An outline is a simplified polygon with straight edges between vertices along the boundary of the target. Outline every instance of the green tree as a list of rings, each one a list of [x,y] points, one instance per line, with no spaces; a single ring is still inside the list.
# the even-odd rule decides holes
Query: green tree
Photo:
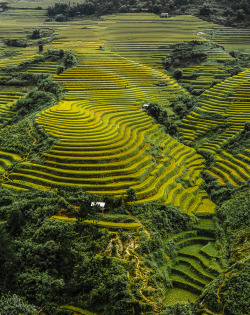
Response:
[[[174,71],[173,76],[176,80],[180,80],[181,79],[183,75],[183,71],[178,69]]]
[[[65,51],[64,53],[63,60],[63,64],[66,69],[71,68],[77,65],[78,63],[77,57],[76,56],[73,51]]]
[[[39,45],[39,53],[42,54],[43,52],[43,48],[44,50],[43,45],[41,42]]]
[[[38,314],[34,306],[29,304],[25,299],[15,294],[11,295],[9,294],[7,295],[3,295],[0,299],[0,314],[3,315],[18,315],[22,314],[29,315],[33,315]]]
[[[33,31],[31,35],[31,39],[37,39],[41,38],[41,33],[40,29],[37,29],[33,30]]]

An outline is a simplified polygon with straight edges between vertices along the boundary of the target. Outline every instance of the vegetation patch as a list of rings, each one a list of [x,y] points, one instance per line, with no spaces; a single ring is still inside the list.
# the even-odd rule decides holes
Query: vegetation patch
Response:
[[[227,140],[222,146],[222,147],[230,152],[234,155],[245,152],[246,149],[250,147],[250,122],[246,122],[243,130],[238,133],[233,137]]]
[[[171,50],[170,54],[163,60],[163,64],[164,66],[167,70],[174,69],[181,66],[192,64],[199,64],[207,60],[208,56],[207,50],[209,49],[210,43],[199,41],[189,41],[191,42],[186,42],[178,44],[172,45],[169,47]]]
[[[243,57],[241,54],[233,51],[229,53],[226,52],[224,47],[212,41],[200,41],[194,40],[192,41],[184,42],[172,45],[169,46],[170,50],[169,54],[164,58],[162,59],[162,63],[165,69],[192,94],[199,95],[203,93],[207,89],[219,83],[229,76],[233,76],[243,71],[242,66],[247,64],[247,55]]]

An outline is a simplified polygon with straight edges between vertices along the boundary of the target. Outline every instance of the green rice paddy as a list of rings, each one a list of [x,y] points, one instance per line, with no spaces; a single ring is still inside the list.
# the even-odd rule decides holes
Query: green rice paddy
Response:
[[[209,199],[205,191],[200,188],[202,181],[200,173],[204,167],[201,163],[202,159],[191,149],[165,134],[161,126],[157,125],[140,108],[146,102],[157,102],[168,108],[169,102],[177,96],[184,89],[159,66],[162,57],[167,53],[167,45],[185,40],[197,39],[196,30],[211,25],[191,16],[182,16],[163,21],[153,14],[118,14],[106,17],[100,21],[77,21],[70,23],[46,23],[46,27],[55,29],[56,40],[48,48],[61,49],[72,49],[78,53],[79,66],[54,77],[54,81],[63,83],[67,90],[64,100],[57,105],[45,111],[37,118],[37,122],[49,133],[60,138],[60,143],[48,153],[44,154],[44,165],[24,162],[19,164],[19,169],[11,171],[10,177],[12,187],[27,189],[34,187],[54,188],[58,185],[77,185],[95,194],[111,194],[117,196],[124,194],[128,188],[135,188],[138,198],[137,203],[157,200],[178,206],[187,213],[204,212],[213,212],[215,206]],[[34,73],[50,73],[54,71],[53,65],[44,65],[44,67],[29,67],[28,71]],[[166,81],[166,87],[158,87],[158,81]],[[156,146],[160,154],[157,158],[153,153]],[[106,47],[104,51],[99,50],[100,43]],[[180,184],[179,180],[185,180],[185,187]]]
[[[63,83],[67,91],[63,100],[58,104],[40,113],[35,121],[50,134],[61,139],[49,152],[44,154],[42,164],[31,161],[22,161],[17,154],[0,151],[0,173],[4,174],[5,170],[15,162],[18,162],[18,168],[14,168],[2,182],[3,186],[22,191],[31,189],[52,190],[59,186],[71,185],[84,188],[88,192],[101,195],[108,194],[118,197],[124,195],[129,188],[135,189],[138,199],[135,203],[158,201],[178,207],[189,214],[214,213],[215,206],[202,186],[201,171],[205,169],[205,159],[193,149],[166,134],[162,126],[156,123],[142,109],[143,103],[158,102],[172,114],[169,104],[181,93],[188,93],[185,89],[166,73],[161,64],[161,58],[167,55],[170,44],[192,40],[207,40],[196,36],[197,31],[204,31],[217,42],[232,47],[240,42],[240,47],[247,47],[250,36],[246,30],[238,30],[234,32],[229,28],[223,28],[191,16],[178,16],[163,20],[152,14],[118,14],[105,17],[97,21],[91,20],[77,20],[62,23],[48,22],[44,23],[44,12],[39,10],[31,19],[26,18],[32,13],[27,11],[25,18],[17,11],[1,14],[0,28],[3,32],[3,38],[24,36],[18,27],[21,22],[25,32],[30,32],[36,27],[55,30],[56,39],[45,49],[57,49],[74,50],[77,54],[80,65],[52,78],[56,82]],[[249,177],[249,150],[235,156],[222,149],[222,144],[244,128],[244,122],[249,118],[249,100],[250,70],[246,70],[236,76],[228,78],[223,82],[206,91],[199,111],[192,112],[182,121],[181,132],[187,144],[198,145],[202,149],[213,153],[217,159],[215,165],[207,171],[218,179],[221,185],[229,184],[238,186],[246,182]],[[166,304],[194,301],[208,283],[223,271],[215,244],[214,227],[211,218],[202,218],[199,223],[196,230],[184,234],[176,235],[171,239],[178,245],[178,255],[171,263],[173,288],[166,292]],[[24,95],[25,91],[0,89],[0,119],[7,119],[11,113],[7,108],[17,99]],[[219,121],[207,117],[213,113],[225,115],[230,127],[212,141],[198,141]],[[36,57],[37,47],[31,46],[19,50],[14,57],[0,59],[0,67],[8,65],[13,66]],[[201,74],[196,86],[206,87],[212,72],[219,72],[220,68],[204,67],[199,69]],[[138,229],[142,226],[138,223],[119,223],[108,221],[93,221],[98,225],[107,227]],[[28,72],[53,74],[56,68],[54,64],[47,63],[42,66],[29,66]],[[228,54],[217,53],[212,51],[209,58],[229,58]],[[228,31],[236,39],[230,42],[227,38]],[[158,81],[165,81],[167,86],[159,87]],[[12,21],[10,28],[5,27],[6,21]],[[62,220],[76,220],[62,217],[53,217]],[[99,45],[104,45],[105,51],[99,50]],[[194,69],[186,68],[187,73]]]
[[[202,236],[207,234],[207,230],[213,231],[214,225],[211,218],[201,218],[197,226],[197,231],[182,232],[165,241],[167,242],[170,240],[175,243],[175,245],[178,249],[178,254],[176,258],[170,261],[171,273],[171,279],[173,283],[173,287],[166,292],[166,304],[170,305],[179,302],[185,303],[194,301],[201,293],[203,289],[207,284],[215,279],[223,270],[219,257],[219,253],[215,245],[215,237],[212,233],[210,237]]]

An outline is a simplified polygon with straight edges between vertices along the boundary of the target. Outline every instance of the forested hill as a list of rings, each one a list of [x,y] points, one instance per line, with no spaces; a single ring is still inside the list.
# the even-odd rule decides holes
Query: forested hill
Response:
[[[148,12],[158,14],[163,12],[167,12],[170,14],[192,14],[198,16],[203,19],[228,26],[245,27],[250,27],[250,0],[240,0],[242,1],[234,0],[212,0],[208,2],[199,0],[150,0],[146,1],[124,0],[119,1],[117,0],[106,1],[92,0],[81,3],[77,3],[73,2],[73,4],[57,3],[55,5],[48,8],[48,15],[52,17],[57,16],[58,21],[80,15],[101,15],[120,12],[120,13],[137,12]]]

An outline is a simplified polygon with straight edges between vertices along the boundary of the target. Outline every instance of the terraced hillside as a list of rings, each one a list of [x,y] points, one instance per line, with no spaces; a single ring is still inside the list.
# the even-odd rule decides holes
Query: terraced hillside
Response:
[[[94,253],[101,259],[107,254],[106,247],[110,252],[110,262],[122,261],[127,282],[137,299],[152,306],[156,314],[161,313],[156,304],[161,307],[179,302],[186,303],[196,300],[208,284],[224,272],[217,247],[216,230],[212,217],[216,206],[209,198],[201,175],[203,170],[216,177],[221,185],[231,184],[238,187],[249,179],[249,149],[235,155],[224,149],[223,144],[245,128],[245,121],[249,120],[250,82],[250,70],[246,70],[236,76],[229,78],[205,92],[201,104],[181,122],[180,127],[185,144],[167,134],[165,129],[143,110],[144,103],[158,103],[172,119],[174,114],[169,103],[179,95],[188,94],[184,87],[191,82],[182,82],[183,86],[169,76],[162,66],[161,59],[171,50],[168,45],[189,40],[207,40],[196,35],[197,31],[214,31],[217,26],[190,16],[179,16],[168,19],[161,19],[154,14],[137,14],[121,14],[108,16],[99,20],[75,20],[63,23],[48,22],[43,25],[44,29],[55,29],[56,40],[45,49],[57,49],[74,50],[78,57],[79,65],[58,75],[54,75],[57,65],[51,62],[29,65],[26,72],[33,74],[48,74],[53,76],[53,81],[64,85],[66,93],[59,103],[36,114],[35,121],[27,121],[27,133],[31,139],[31,147],[38,140],[30,135],[36,125],[59,140],[41,156],[37,155],[21,157],[17,152],[0,150],[0,163],[1,185],[6,188],[37,193],[37,204],[51,199],[39,198],[40,190],[51,191],[56,203],[56,210],[47,209],[47,228],[40,234],[46,234],[50,227],[53,235],[54,220],[60,220],[59,226],[72,224],[72,234],[74,239],[79,236],[85,242],[84,235],[71,222],[78,220],[64,215],[63,200],[75,210],[80,209],[85,193],[82,189],[65,191],[71,186],[80,187],[103,198],[105,194],[125,197],[129,188],[135,189],[138,200],[131,202],[138,212],[127,215],[129,206],[103,212],[93,217],[88,213],[84,220],[86,229],[83,233],[93,234],[93,241],[87,250]],[[195,89],[207,88],[211,79],[219,75],[221,68],[212,66],[214,60],[231,58],[226,52],[211,50],[207,66],[188,67],[183,70],[189,73],[197,70],[200,75]],[[6,122],[13,114],[8,107],[26,94],[27,87],[17,89],[4,87],[0,92],[0,122],[7,131]],[[9,60],[9,65],[14,66],[37,55],[32,46],[21,50],[19,55]],[[196,148],[210,153],[216,160],[212,167],[205,169],[206,161]],[[159,263],[163,275],[162,286],[151,286],[150,281],[158,282],[155,266]],[[124,246],[124,257],[116,254],[115,241]],[[101,227],[100,234],[91,233],[92,224]],[[80,192],[77,206],[68,201]],[[193,216],[189,216],[172,207],[163,207],[162,204],[172,205]],[[174,286],[165,292],[167,282],[169,278]],[[7,59],[1,59],[0,67],[6,66]],[[152,203],[136,206],[140,203],[158,201],[163,204]],[[80,249],[83,258],[84,253],[80,241],[76,247]],[[62,193],[62,198],[58,198],[61,187],[67,187]],[[155,221],[159,221],[160,228],[154,226]],[[33,28],[27,23],[27,32]],[[105,242],[95,241],[97,236]],[[69,252],[75,250],[70,244]],[[142,208],[146,212],[138,215]],[[185,231],[175,235],[176,231]]]
[[[75,32],[70,31],[66,24],[62,24],[57,27],[57,36],[64,36],[63,48],[77,50],[80,65],[54,78],[55,82],[62,82],[68,91],[62,102],[43,112],[36,120],[50,134],[60,138],[60,144],[56,145],[49,153],[44,154],[44,161],[42,165],[29,161],[19,163],[18,169],[12,170],[8,178],[12,181],[3,183],[5,186],[20,189],[28,189],[32,187],[44,189],[68,184],[82,186],[89,192],[100,194],[111,194],[119,196],[125,193],[128,188],[135,188],[139,202],[159,200],[167,204],[171,203],[189,213],[196,212],[213,212],[214,205],[209,199],[205,191],[199,188],[202,182],[200,172],[203,168],[203,159],[191,148],[185,146],[166,134],[161,126],[156,124],[140,109],[144,102],[157,102],[166,107],[171,99],[175,98],[182,89],[179,85],[159,68],[151,54],[160,51],[165,54],[165,44],[181,41],[185,38],[196,39],[195,30],[205,23],[191,16],[174,19],[170,36],[164,33],[170,24],[151,14],[143,14],[136,16],[129,13],[110,17],[101,22],[75,22]],[[44,69],[35,67],[28,68],[28,72],[43,73],[50,70],[50,65]],[[174,29],[178,23],[182,23],[182,31],[177,38]],[[53,43],[52,48],[62,48],[60,39]],[[159,35],[156,39],[145,40],[152,32]],[[158,86],[158,81],[166,81],[166,86],[162,87]],[[105,45],[105,51],[98,50],[100,43]],[[129,31],[130,38],[126,38]],[[131,22],[134,26],[132,32]]]
[[[249,152],[247,149],[243,152],[234,156],[229,152],[222,148],[223,143],[244,129],[245,124],[250,118],[249,108],[250,104],[249,90],[250,82],[250,71],[246,70],[238,75],[227,79],[204,93],[204,98],[199,109],[192,112],[182,122],[181,130],[184,137],[188,142],[194,144],[201,149],[211,152],[215,157],[217,161],[213,167],[207,171],[217,177],[220,184],[224,185],[228,183],[237,187],[249,179],[250,172],[249,161]],[[209,139],[208,135],[215,126],[222,127],[221,131],[217,135],[215,131]]]
[[[48,28],[56,27],[55,35],[59,38],[48,48],[74,49],[78,54],[79,66],[53,78],[57,82],[62,82],[68,90],[63,102],[43,112],[36,120],[50,134],[60,138],[60,144],[54,146],[52,150],[44,155],[44,162],[41,166],[30,161],[19,163],[19,168],[12,171],[9,177],[12,182],[3,185],[25,189],[32,187],[46,189],[60,185],[72,184],[84,187],[87,191],[103,194],[123,195],[128,188],[134,188],[139,198],[138,202],[160,200],[165,203],[171,203],[189,213],[206,211],[211,212],[214,208],[205,191],[199,189],[202,182],[200,173],[203,168],[204,159],[197,155],[193,149],[185,146],[164,133],[163,129],[152,121],[141,109],[142,103],[157,102],[168,108],[169,101],[177,96],[183,89],[172,79],[164,73],[160,60],[169,50],[168,45],[186,40],[205,39],[196,36],[197,30],[213,30],[216,26],[191,16],[181,16],[165,20],[151,14],[121,14],[110,16],[101,21],[74,21],[69,28],[67,23],[59,24],[47,23]],[[191,141],[214,124],[211,120],[200,120],[200,113],[191,113],[182,124],[182,131],[185,139]],[[232,116],[230,123],[235,125],[227,132],[230,136],[239,130],[240,123],[237,110],[232,105],[228,113]],[[53,73],[54,65],[47,64],[42,67],[31,66],[28,71],[34,73]],[[243,164],[239,181],[246,180],[248,175],[248,168]],[[224,95],[232,92],[234,79],[229,79]],[[243,85],[247,77],[247,71],[239,76]],[[219,58],[218,53],[210,51],[210,58]],[[158,81],[166,81],[166,87],[158,87]],[[224,139],[222,135],[220,139],[215,139],[211,145],[215,145]],[[216,93],[217,86],[208,92],[207,99],[210,92]],[[104,45],[105,51],[99,50],[99,45]],[[217,111],[220,107],[216,103],[216,108],[211,110]],[[215,168],[209,172],[221,172]],[[202,143],[201,148],[206,148],[206,143]],[[225,182],[225,176],[219,180]],[[227,54],[220,57],[228,58]],[[218,99],[217,94],[213,99]]]
[[[173,304],[179,302],[191,302],[197,299],[206,285],[215,279],[223,270],[219,259],[219,255],[215,245],[215,227],[211,218],[201,218],[197,226],[196,230],[179,233],[172,237],[166,240],[166,244],[169,243],[174,244],[178,251],[177,256],[170,262],[171,270],[171,279],[173,283],[173,288],[169,289],[166,294],[166,304]]]
[[[207,61],[201,64],[195,65],[191,65],[187,67],[183,67],[179,68],[183,71],[183,77],[179,82],[183,87],[187,87],[191,85],[195,92],[202,92],[206,89],[209,89],[215,80],[222,80],[230,74],[225,72],[225,63],[233,59],[230,54],[220,48],[215,48],[207,51],[208,55]]]
[[[79,56],[79,66],[67,71],[62,75],[56,76],[55,80],[61,82],[66,86],[68,93],[62,102],[48,110],[44,111],[37,121],[49,133],[60,138],[61,142],[48,153],[44,154],[44,165],[39,165],[24,161],[18,171],[13,169],[9,177],[12,181],[11,186],[34,187],[65,185],[69,184],[83,186],[87,191],[102,194],[123,195],[128,188],[135,188],[140,202],[158,200],[167,203],[173,203],[189,213],[196,211],[213,211],[214,206],[209,200],[206,193],[198,188],[202,181],[198,174],[202,168],[200,155],[195,154],[194,150],[185,146],[164,133],[162,127],[154,123],[140,108],[144,99],[148,102],[157,101],[161,103],[178,94],[180,87],[172,80],[161,72],[128,60],[110,53],[99,52],[92,56]],[[156,86],[159,80],[166,80],[167,86],[163,89]],[[186,186],[180,185],[180,179],[186,182]],[[92,88],[98,83],[94,96]]]
[[[2,87],[0,90],[0,126],[11,117],[12,113],[11,109],[10,111],[10,106],[14,104],[16,100],[20,99],[21,98],[25,95],[25,91],[18,87],[12,88],[14,87]]]

